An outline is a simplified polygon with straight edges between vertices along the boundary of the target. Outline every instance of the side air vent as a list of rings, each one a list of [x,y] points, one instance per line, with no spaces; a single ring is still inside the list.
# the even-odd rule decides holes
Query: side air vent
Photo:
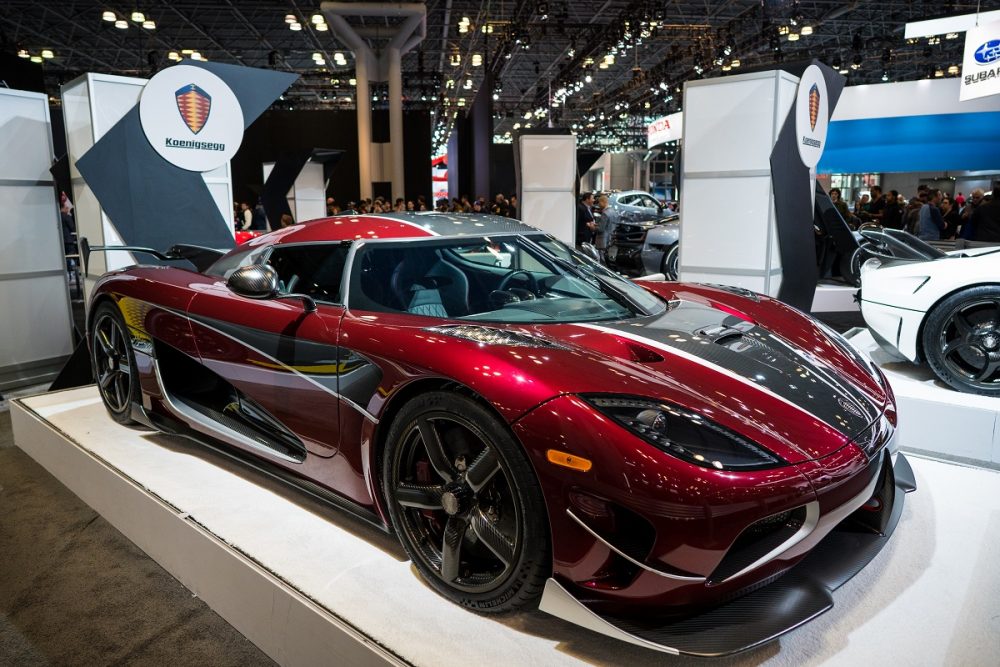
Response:
[[[746,528],[737,539],[709,578],[711,584],[719,583],[749,570],[791,546],[811,531],[814,525],[814,519],[810,514],[808,506],[803,506],[792,510],[780,513],[757,521]]]
[[[427,327],[425,331],[472,341],[485,345],[499,345],[520,347],[551,348],[565,349],[564,346],[541,337],[519,332],[477,325],[442,325],[444,326]]]

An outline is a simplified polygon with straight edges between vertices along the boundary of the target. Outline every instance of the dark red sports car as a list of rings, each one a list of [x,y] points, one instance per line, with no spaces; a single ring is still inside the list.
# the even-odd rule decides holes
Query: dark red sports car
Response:
[[[830,592],[870,561],[896,524],[913,475],[892,444],[897,412],[885,377],[837,334],[779,301],[735,288],[677,283],[632,283],[541,232],[506,218],[429,213],[329,218],[275,231],[224,254],[177,246],[165,257],[189,259],[195,267],[136,266],[105,275],[92,293],[88,328],[93,364],[102,396],[112,417],[195,438],[351,511],[398,536],[422,576],[441,594],[479,613],[507,612],[531,605],[603,633],[663,651],[715,655],[737,651],[772,638],[833,606]]]

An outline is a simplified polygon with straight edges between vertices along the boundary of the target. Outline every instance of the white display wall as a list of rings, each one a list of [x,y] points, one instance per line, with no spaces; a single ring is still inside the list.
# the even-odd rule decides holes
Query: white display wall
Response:
[[[0,390],[52,380],[72,352],[72,321],[62,231],[54,182],[49,170],[53,161],[48,98],[45,94],[0,88],[0,212],[0,327]]]
[[[326,217],[327,213],[326,204],[326,183],[323,176],[324,172],[323,164],[309,160],[303,166],[292,187],[286,195],[286,199],[293,218],[296,223]],[[266,183],[276,163],[268,162],[263,164],[263,178]],[[280,227],[280,220],[268,220],[271,229],[276,229]]]
[[[62,86],[61,94],[78,234],[80,238],[86,237],[91,245],[123,245],[122,240],[76,167],[76,161],[81,157],[138,102],[147,79],[88,73]],[[228,164],[202,175],[214,200],[225,220],[232,220],[232,192],[230,168]],[[87,297],[93,284],[102,273],[134,264],[136,260],[131,253],[121,251],[104,253],[96,252],[90,256],[88,276],[84,284]]]
[[[575,243],[576,203],[575,188],[577,178],[576,139],[575,135],[524,135],[519,138],[518,147],[520,151],[520,219],[527,224],[543,230],[572,247]]]
[[[782,125],[794,101],[798,78],[782,71],[769,71],[700,81],[690,81],[685,84],[683,137],[684,153],[681,202],[680,280],[734,285],[771,295],[777,294],[781,279],[781,267],[776,230],[770,168],[770,154]]]

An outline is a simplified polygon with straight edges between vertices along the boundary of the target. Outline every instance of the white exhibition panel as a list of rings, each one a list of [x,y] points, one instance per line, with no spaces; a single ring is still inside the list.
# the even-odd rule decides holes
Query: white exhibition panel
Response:
[[[519,139],[517,148],[520,152],[520,219],[527,224],[540,229],[571,246],[575,246],[576,212],[575,186],[577,178],[576,139],[575,135],[523,135]]]
[[[45,94],[0,88],[0,249],[0,389],[39,383],[53,378],[72,351],[72,324],[63,237],[57,195],[50,170],[53,160],[48,98]]]
[[[770,154],[784,120],[793,103],[798,79],[783,71],[769,71],[685,83],[683,141],[685,152],[681,208],[683,215],[680,244],[680,279],[734,285],[773,295],[777,294],[781,280],[781,266],[774,212],[770,168]]]
[[[343,664],[347,665],[404,664],[441,666],[626,664],[636,666],[664,664],[664,655],[608,639],[535,611],[500,619],[478,616],[442,599],[422,583],[392,539],[297,492],[185,440],[123,427],[109,419],[93,386],[18,400],[12,406],[15,443],[281,665]],[[828,664],[874,664],[883,659],[898,664],[1000,664],[997,590],[1000,586],[1000,473],[910,457],[919,489],[907,497],[903,515],[890,544],[860,573],[835,593],[835,608],[779,640],[724,664],[764,664],[775,667]],[[919,443],[918,432],[902,434],[904,449]]]
[[[897,401],[901,442],[921,452],[953,458],[981,465],[1000,467],[1000,398],[957,392],[940,382],[928,367],[911,363],[883,350],[874,339],[868,328],[851,330],[846,336],[852,345],[873,361],[887,376]]]
[[[296,205],[295,209],[298,215],[295,222],[304,222],[320,218],[326,217],[326,188],[323,176],[323,164],[311,161],[307,161],[295,181],[293,188]],[[280,227],[280,220],[273,227]]]
[[[103,74],[87,73],[62,86],[61,93],[68,155],[73,186],[74,213],[79,237],[86,237],[91,245],[125,245],[76,167],[76,162],[127,113],[137,104],[147,79]],[[228,163],[202,175],[224,220],[230,221],[232,217],[232,190],[230,168]],[[93,284],[102,273],[134,264],[136,260],[131,253],[121,252],[97,253],[91,255],[88,276],[85,281],[85,291],[88,297]],[[229,225],[230,233],[235,230]]]
[[[831,122],[874,118],[986,112],[1000,111],[1000,95],[959,102],[960,78],[940,78],[914,81],[850,86],[845,87],[831,118]]]

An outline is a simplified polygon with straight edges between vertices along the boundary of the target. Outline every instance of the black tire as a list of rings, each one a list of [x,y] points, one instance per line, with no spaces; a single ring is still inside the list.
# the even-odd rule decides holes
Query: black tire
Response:
[[[660,269],[667,280],[674,281],[678,280],[679,272],[679,243],[676,243],[667,249],[661,261],[661,265]]]
[[[549,526],[540,487],[524,451],[506,426],[487,409],[466,396],[443,391],[426,393],[409,401],[395,417],[388,432],[381,466],[383,492],[394,529],[420,574],[438,593],[464,607],[485,614],[503,614],[536,604],[550,571]],[[437,444],[427,447],[428,439]]]
[[[141,402],[141,393],[130,336],[123,317],[117,306],[107,301],[98,306],[92,320],[90,343],[91,364],[100,394],[107,410],[115,421],[122,424],[135,423],[131,416],[132,405]]]
[[[933,308],[925,320],[921,341],[927,362],[938,378],[951,387],[962,392],[996,396],[1000,396],[1000,286],[985,285],[971,288],[958,292],[946,298]]]

